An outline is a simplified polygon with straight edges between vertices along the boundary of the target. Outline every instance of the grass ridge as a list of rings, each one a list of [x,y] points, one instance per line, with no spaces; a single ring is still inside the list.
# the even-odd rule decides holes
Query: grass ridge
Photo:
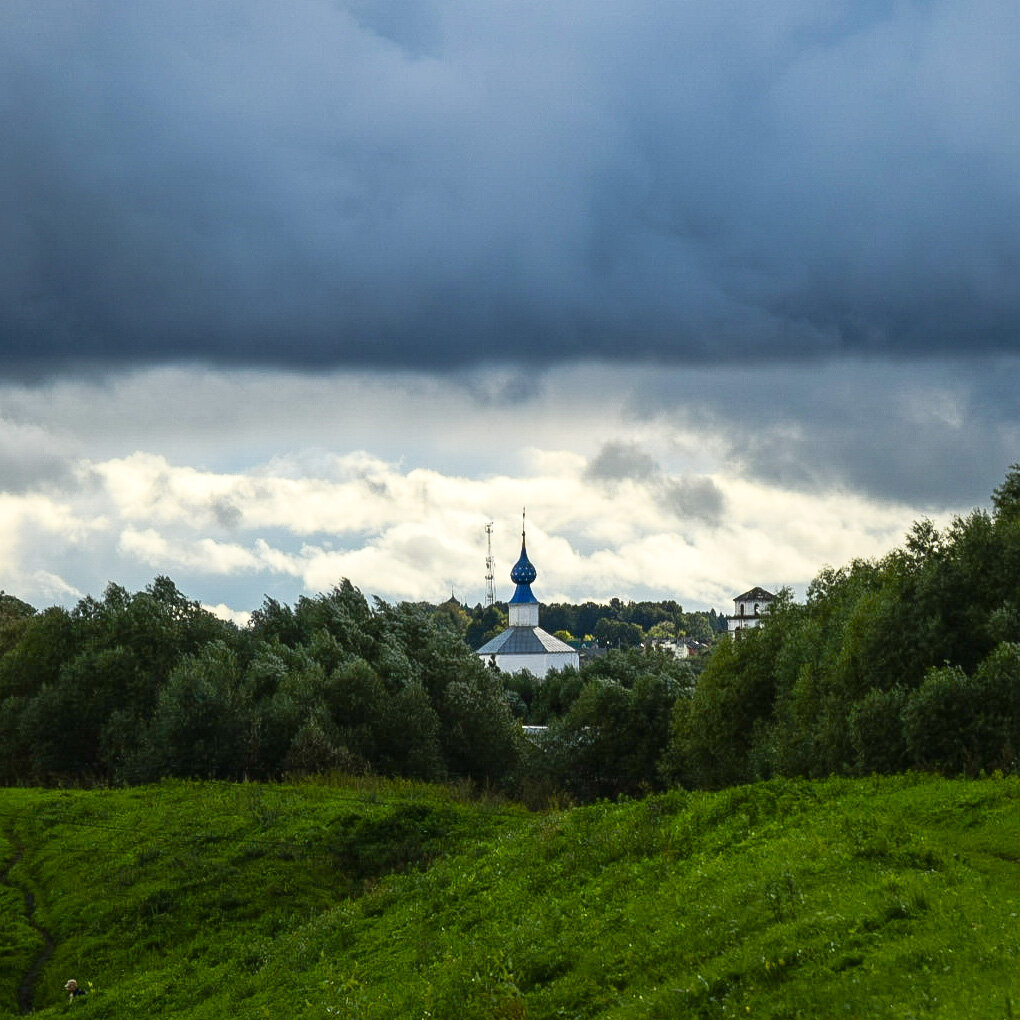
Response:
[[[910,775],[864,779],[778,780],[711,793],[676,790],[650,798],[535,814],[509,803],[472,801],[463,790],[402,783],[262,785],[169,781],[156,786],[100,791],[0,790],[0,819],[16,825],[31,860],[39,920],[54,932],[58,947],[40,982],[36,1016],[55,1016],[66,1008],[60,989],[67,976],[93,982],[87,1012],[96,1017],[427,1017],[431,1018],[757,1016],[1009,1017],[1020,994],[1020,779],[968,781]],[[0,1017],[16,1016],[14,990],[24,958],[16,939],[0,943]],[[0,890],[2,932],[15,920],[13,901]]]

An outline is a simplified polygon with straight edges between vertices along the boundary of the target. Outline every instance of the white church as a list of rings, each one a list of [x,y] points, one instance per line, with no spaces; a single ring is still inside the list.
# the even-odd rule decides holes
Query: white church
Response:
[[[509,627],[477,650],[476,654],[486,663],[492,663],[505,672],[525,670],[543,679],[550,671],[568,666],[579,667],[579,653],[568,644],[545,631],[539,625],[539,603],[531,589],[531,583],[537,578],[537,572],[527,556],[525,534],[522,527],[522,547],[520,557],[509,575],[517,588],[509,604]]]
[[[734,597],[734,614],[726,617],[728,634],[735,639],[739,638],[744,630],[759,628],[763,622],[763,615],[777,595],[757,586],[748,591]]]

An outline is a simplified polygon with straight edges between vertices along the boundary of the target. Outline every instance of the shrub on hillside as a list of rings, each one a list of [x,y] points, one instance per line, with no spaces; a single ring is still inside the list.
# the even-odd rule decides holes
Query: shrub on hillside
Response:
[[[856,756],[856,770],[861,774],[898,772],[905,768],[910,760],[904,732],[903,713],[909,694],[904,687],[895,687],[888,690],[873,690],[853,706],[849,714],[849,729]]]
[[[950,774],[975,774],[981,770],[1015,768],[1020,738],[1020,645],[1003,643],[982,662],[973,676],[969,678],[959,667],[947,666],[930,670],[921,687],[910,696],[903,713],[905,738],[909,757],[919,766]]]

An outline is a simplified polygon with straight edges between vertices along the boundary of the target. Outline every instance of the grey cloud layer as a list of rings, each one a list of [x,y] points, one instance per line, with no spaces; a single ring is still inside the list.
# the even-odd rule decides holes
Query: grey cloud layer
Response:
[[[330,477],[332,453],[361,449],[383,459],[469,477],[530,470],[534,449],[572,450],[586,460],[586,480],[610,486],[618,482],[654,483],[664,476],[696,478],[724,470],[803,491],[852,491],[935,510],[982,504],[1020,452],[1020,357],[910,361],[843,359],[829,364],[675,367],[582,365],[550,370],[517,391],[516,374],[482,371],[441,378],[416,373],[219,371],[178,367],[118,374],[103,380],[56,379],[37,387],[0,383],[0,491],[48,490],[71,480],[78,459],[101,460],[145,449],[175,462],[231,471],[269,462],[277,475]],[[230,528],[239,509],[226,504],[209,507],[209,519]],[[386,480],[365,464],[363,484],[368,493],[385,494]],[[508,385],[517,395],[504,400]]]
[[[655,459],[636,442],[610,441],[603,445],[596,456],[589,461],[583,473],[584,480],[600,484],[611,490],[620,482],[629,481],[646,487],[649,494],[662,508],[682,520],[696,521],[711,525],[720,524],[726,507],[724,495],[711,478],[692,475],[667,476]]]
[[[9,0],[0,47],[0,117],[5,145],[0,170],[0,338],[7,372],[47,372],[58,366],[201,358],[225,364],[429,366],[585,356],[709,361],[744,353],[763,360],[854,352],[907,355],[1017,349],[1019,317],[1020,135],[1012,104],[1020,89],[1020,9],[1003,2],[951,0],[930,4],[777,2],[558,4],[472,0],[148,3]]]
[[[585,476],[588,480],[610,483],[623,480],[646,481],[660,474],[660,469],[654,458],[635,443],[615,441],[604,444],[597,455],[590,461],[585,470]]]
[[[822,491],[840,489],[936,509],[982,504],[1020,452],[1020,358],[1003,357],[980,360],[932,360],[921,366],[905,362],[848,359],[825,366],[784,364],[750,369],[680,371],[642,382],[630,398],[632,415],[653,420],[660,416],[695,429],[723,451],[728,466],[745,476],[802,490]]]

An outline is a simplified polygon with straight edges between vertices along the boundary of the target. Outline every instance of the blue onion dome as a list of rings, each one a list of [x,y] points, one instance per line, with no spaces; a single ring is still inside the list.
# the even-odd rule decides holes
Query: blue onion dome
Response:
[[[522,547],[521,554],[519,559],[512,569],[510,576],[512,581],[518,585],[529,585],[537,578],[537,571],[528,558],[525,545],[522,539]]]

